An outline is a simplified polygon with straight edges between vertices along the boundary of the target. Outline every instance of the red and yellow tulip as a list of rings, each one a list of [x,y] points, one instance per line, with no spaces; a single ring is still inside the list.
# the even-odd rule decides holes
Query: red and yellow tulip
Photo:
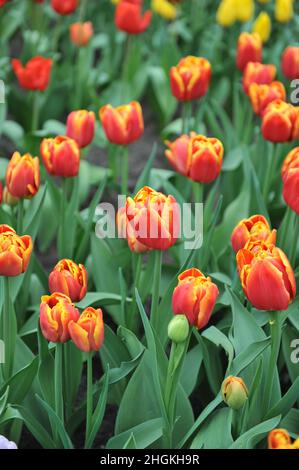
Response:
[[[0,225],[0,276],[12,277],[17,276],[25,272],[28,266],[33,247],[33,245],[31,237],[27,235],[21,236],[17,235],[14,229],[7,225]]]
[[[249,240],[252,241],[262,240],[266,242],[266,243],[275,244],[276,240],[276,230],[271,230],[269,225],[267,221],[264,216],[260,215],[254,215],[249,218],[241,221],[238,224],[234,229],[231,236],[231,240],[232,246],[234,251],[237,252],[244,247]]]
[[[72,43],[79,47],[86,46],[90,41],[93,35],[93,27],[92,23],[90,21],[82,23],[80,22],[73,23],[70,27],[70,36]]]
[[[79,349],[84,352],[96,351],[100,349],[102,345],[104,338],[104,326],[102,310],[100,309],[95,309],[91,307],[87,307],[83,312],[77,320],[70,321],[69,325],[69,329],[70,335],[72,340]]]
[[[115,24],[118,29],[134,35],[142,33],[149,27],[151,20],[152,16],[152,12],[148,11],[142,13],[142,0],[120,0],[116,7],[115,16]]]
[[[51,293],[57,292],[62,293],[68,296],[73,302],[77,302],[81,300],[85,297],[87,289],[87,272],[83,264],[77,264],[73,261],[68,259],[61,259],[56,265],[52,271],[49,276],[49,289]]]
[[[246,94],[248,94],[250,85],[253,83],[262,84],[269,84],[273,82],[275,78],[276,74],[276,67],[272,64],[262,64],[258,62],[248,62],[244,70],[243,77],[243,87]]]
[[[239,37],[237,47],[236,64],[239,70],[243,71],[249,62],[262,62],[262,42],[259,35],[256,33],[252,33],[242,32]]]
[[[43,139],[41,144],[40,151],[44,165],[49,173],[55,176],[66,177],[73,177],[77,175],[79,171],[80,161],[80,150],[75,140],[65,136],[58,136],[54,138]]]
[[[280,81],[275,81],[268,85],[266,84],[263,85],[255,83],[251,84],[249,88],[249,97],[251,101],[252,107],[255,113],[256,114],[262,117],[264,112],[266,108],[272,101],[279,100],[286,101],[286,93],[284,85]]]
[[[66,135],[77,142],[78,146],[81,148],[88,146],[92,141],[94,137],[95,127],[95,114],[93,111],[81,110],[76,111],[72,111],[68,116],[67,121],[67,126]]]
[[[40,184],[40,170],[38,157],[33,157],[28,153],[22,156],[21,156],[19,152],[15,152],[12,157],[8,165],[6,173],[6,183],[7,189],[11,195],[17,198],[29,198],[34,196],[38,191]]]
[[[299,78],[299,47],[295,47],[289,46],[284,51],[282,55],[281,66],[284,76],[290,80],[293,80]]]
[[[211,65],[205,58],[192,56],[188,56],[182,59],[181,59],[177,66],[171,68],[170,73],[170,81],[172,94],[177,99],[181,101],[187,101],[199,99],[207,93],[211,77]]]
[[[261,128],[264,139],[276,143],[281,143],[291,141],[299,137],[299,113],[298,109],[292,105],[281,100],[274,100],[268,105],[264,111],[262,121],[262,128]]]
[[[207,325],[212,314],[219,292],[217,286],[213,283],[209,277],[205,277],[201,271],[195,268],[191,268],[180,274],[178,278],[178,284],[173,293],[172,302],[173,311],[175,315],[182,314],[186,316],[189,322],[189,324],[195,326],[197,329],[201,329]]]
[[[299,147],[296,147],[290,151],[284,161],[281,172],[283,183],[283,196],[286,203],[292,210],[299,214]]]

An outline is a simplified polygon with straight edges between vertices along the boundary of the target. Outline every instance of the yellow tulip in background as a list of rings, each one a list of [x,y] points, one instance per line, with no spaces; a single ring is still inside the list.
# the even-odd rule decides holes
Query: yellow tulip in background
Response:
[[[217,22],[222,26],[227,27],[233,25],[236,21],[245,22],[249,21],[253,17],[255,7],[254,0],[222,0],[218,8],[216,15]]]
[[[253,25],[253,30],[251,30],[259,35],[263,43],[267,42],[270,36],[271,32],[271,21],[270,17],[267,12],[263,11],[258,15]]]
[[[294,15],[293,6],[293,0],[276,0],[275,7],[275,16],[276,20],[282,23],[284,23],[288,22],[292,19]]]
[[[250,20],[253,16],[255,7],[254,0],[236,0],[236,7],[235,5],[236,11],[236,15],[237,19],[241,22],[246,22]]]
[[[162,17],[168,20],[173,20],[176,18],[177,14],[177,8],[168,1],[166,0],[152,0],[151,5],[153,11],[158,14]]]

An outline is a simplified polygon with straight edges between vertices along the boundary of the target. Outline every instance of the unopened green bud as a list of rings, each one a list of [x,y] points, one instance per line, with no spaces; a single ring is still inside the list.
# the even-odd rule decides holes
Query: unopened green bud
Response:
[[[248,397],[248,390],[243,380],[239,377],[229,376],[223,381],[221,389],[224,402],[231,408],[234,410],[238,410],[243,407]]]
[[[168,325],[168,335],[169,339],[176,343],[180,343],[185,342],[187,338],[189,333],[189,324],[187,319],[185,315],[175,315]]]

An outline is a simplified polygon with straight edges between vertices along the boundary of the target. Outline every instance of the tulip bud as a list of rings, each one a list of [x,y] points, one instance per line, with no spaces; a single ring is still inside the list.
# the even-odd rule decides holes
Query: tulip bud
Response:
[[[277,311],[286,310],[295,297],[296,293],[296,285],[294,273],[289,261],[284,252],[273,245],[260,240],[254,241],[249,240],[243,249],[239,250],[236,257],[238,270],[243,290],[245,294],[253,306],[258,310]]]
[[[18,236],[13,228],[4,224],[0,226],[0,276],[15,277],[25,272],[29,263],[33,245],[31,237],[27,235],[22,236]]]
[[[104,327],[102,311],[100,308],[96,310],[91,307],[87,307],[81,315],[77,321],[71,321],[69,324],[69,330],[72,340],[81,351],[85,352],[96,351],[100,349],[102,345],[104,338]]]
[[[146,11],[143,15],[142,10],[142,0],[121,0],[117,5],[115,13],[115,24],[119,30],[127,32],[129,34],[139,34],[144,32],[148,27],[151,21],[152,15],[151,11]]]
[[[288,46],[284,51],[282,57],[281,66],[284,76],[290,80],[298,79],[299,77],[299,47],[294,47]]]
[[[94,137],[95,127],[95,113],[91,111],[81,110],[70,112],[67,118],[67,125],[66,136],[76,141],[79,147],[83,148],[89,145],[92,141]]]
[[[274,65],[270,64],[265,65],[258,62],[248,62],[244,70],[243,77],[243,87],[246,94],[248,94],[250,85],[253,83],[262,84],[270,84],[274,80],[276,73],[276,68]]]
[[[89,22],[79,23],[81,22],[73,23],[70,27],[70,36],[72,43],[79,47],[86,46],[90,41],[93,35],[93,27],[92,23],[88,21]]]
[[[62,293],[66,295],[74,302],[78,302],[84,298],[86,294],[87,288],[87,273],[85,267],[81,264],[77,265],[76,263],[71,260],[67,259],[63,259],[57,263],[53,270],[49,276],[49,289],[51,293],[57,292]]]
[[[108,140],[112,143],[120,145],[127,145],[139,139],[144,131],[144,124],[143,120],[142,109],[139,103],[134,101],[127,105],[125,105],[114,108],[110,105],[106,105],[99,110],[99,115],[103,128]]]
[[[34,90],[45,91],[48,86],[50,79],[51,71],[53,62],[52,59],[48,59],[41,56],[36,56],[29,60],[24,67],[19,59],[12,59],[11,63],[14,72],[16,76],[21,87],[28,90]]]
[[[14,197],[8,190],[6,186],[5,185],[3,192],[3,203],[4,203],[12,207],[18,204],[19,200],[19,198]]]
[[[265,43],[269,40],[271,32],[271,21],[270,17],[267,12],[262,11],[258,16],[255,21],[253,25],[253,32],[259,35],[260,38],[263,43]]]
[[[284,429],[273,429],[268,435],[268,448],[271,449],[284,449],[288,448],[291,444],[291,439],[289,433]]]
[[[176,18],[177,14],[177,8],[168,1],[166,0],[152,0],[151,5],[153,11],[159,15],[167,20],[173,20]]]
[[[217,22],[222,26],[224,27],[228,27],[233,25],[237,19],[235,8],[235,0],[221,0],[221,1],[217,10],[216,15]]]
[[[37,193],[40,183],[40,176],[39,161],[38,156],[34,158],[28,153],[23,156],[21,156],[19,152],[15,152],[9,162],[6,173],[6,184],[8,192],[13,196],[17,198],[31,198]]]
[[[62,343],[67,342],[70,338],[69,325],[71,321],[76,321],[79,317],[79,313],[69,298],[65,295],[61,293],[54,293],[50,295],[42,296],[40,308],[40,324],[43,335],[49,341]]]
[[[168,335],[169,339],[175,343],[180,343],[185,342],[187,338],[189,333],[189,323],[185,315],[177,315],[169,322],[168,327]]]
[[[265,242],[275,244],[276,240],[276,230],[271,231],[270,227],[267,221],[264,216],[260,215],[252,215],[249,219],[245,219],[239,222],[237,226],[234,229],[231,236],[231,241],[233,249],[236,253],[245,246],[248,241],[264,240]]]
[[[234,410],[238,410],[242,408],[248,398],[249,393],[247,388],[243,380],[239,377],[229,376],[223,381],[221,389],[223,400],[228,406]]]
[[[217,286],[213,283],[209,277],[205,277],[202,272],[195,268],[192,268],[185,271],[178,276],[178,284],[173,293],[172,302],[173,311],[175,315],[186,315],[190,325],[194,326],[198,329],[204,328],[208,323],[215,305],[219,292]]]
[[[246,32],[240,34],[238,41],[236,63],[239,70],[243,71],[245,68],[248,62],[262,62],[262,42],[259,35],[256,33],[251,34]]]
[[[172,94],[177,99],[181,101],[187,101],[199,99],[207,93],[211,77],[211,65],[205,58],[192,56],[188,56],[182,59],[181,59],[177,66],[171,68],[170,73],[170,81]]]
[[[58,136],[54,138],[43,139],[40,150],[44,165],[49,173],[55,176],[66,177],[73,177],[77,175],[79,171],[80,161],[80,150],[77,143],[71,138],[64,136]]]
[[[254,1],[255,0],[235,0],[236,18],[241,22],[246,22],[250,21],[253,16],[255,8]]]

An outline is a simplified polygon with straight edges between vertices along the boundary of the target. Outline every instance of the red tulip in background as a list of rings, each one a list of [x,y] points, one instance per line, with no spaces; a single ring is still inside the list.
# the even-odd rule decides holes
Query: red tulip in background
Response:
[[[243,87],[246,94],[248,94],[250,85],[253,83],[262,84],[269,84],[273,82],[275,78],[276,74],[276,68],[274,65],[270,64],[265,65],[258,62],[248,62],[244,70],[243,77]]]
[[[143,15],[142,10],[142,0],[121,0],[118,4],[116,8],[115,15],[115,23],[117,28],[130,34],[139,34],[144,32],[148,27],[151,21],[152,15],[151,11],[146,11]]]
[[[250,33],[244,32],[240,34],[238,41],[237,48],[236,64],[239,70],[244,71],[245,68],[248,62],[262,62],[262,42],[259,34],[255,33]]]
[[[52,59],[48,59],[41,56],[36,56],[28,61],[24,67],[19,59],[12,59],[12,64],[13,70],[18,80],[21,87],[28,90],[35,90],[44,91],[48,87],[50,78],[52,65],[53,63]]]
[[[70,27],[70,34],[71,40],[75,45],[79,47],[86,46],[90,41],[93,35],[93,27],[92,23],[88,21],[89,22],[79,23],[81,22],[73,23]]]
[[[63,15],[67,15],[72,13],[76,10],[79,3],[78,0],[51,0],[51,5],[52,7],[58,14]]]
[[[299,47],[294,47],[288,46],[284,51],[282,56],[281,65],[282,71],[285,77],[291,80],[299,78]]]
[[[284,161],[281,172],[283,183],[283,196],[286,203],[293,211],[299,214],[299,146],[290,151]]]
[[[40,170],[38,157],[33,157],[28,153],[23,156],[21,156],[19,152],[15,152],[9,162],[6,173],[6,185],[8,190],[11,195],[17,198],[28,198],[34,196],[38,191],[40,183]]]
[[[284,101],[286,100],[286,93],[284,85],[280,81],[276,81],[269,84],[270,85],[253,83],[249,87],[249,96],[252,106],[254,113],[262,117],[265,110],[268,105],[273,101],[278,99]]]
[[[275,100],[266,107],[263,113],[262,124],[262,128],[261,128],[264,139],[276,143],[281,143],[291,141],[299,138],[299,108],[295,107],[292,105],[281,100]]]

